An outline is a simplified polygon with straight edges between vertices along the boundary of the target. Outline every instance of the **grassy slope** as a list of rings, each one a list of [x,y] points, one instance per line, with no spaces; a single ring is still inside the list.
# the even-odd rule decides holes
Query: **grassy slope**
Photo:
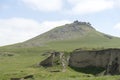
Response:
[[[112,39],[107,38],[101,33],[99,33],[95,31],[96,32],[89,33],[89,35],[87,35],[81,38],[70,40],[56,41],[48,43],[48,47],[52,49],[59,50],[67,51],[71,51],[78,48],[88,49],[97,48],[95,49],[100,48],[120,48],[120,38],[112,37]]]
[[[19,44],[19,46],[26,47],[42,46],[46,43],[53,41],[66,40],[70,40],[84,37],[86,35],[89,33],[91,33],[95,31],[96,30],[91,27],[92,26],[84,25],[80,25],[72,23],[70,24],[61,26],[53,29],[43,34],[37,36],[31,39],[26,41],[21,44]],[[18,44],[17,45],[18,47]]]
[[[72,24],[69,24],[58,27],[43,34],[35,37],[29,40],[22,43],[17,44],[8,46],[10,49],[10,47],[15,48],[33,47],[43,47],[43,46],[47,49],[52,49],[66,51],[71,51],[77,48],[90,48],[88,49],[95,48],[120,48],[120,42],[120,38],[115,37],[107,35],[104,34],[97,31],[93,28],[91,26],[85,25],[79,25],[75,23],[70,23]]]
[[[42,53],[40,52],[31,52],[31,50],[25,50],[21,49],[21,51],[18,50],[15,52],[20,54],[16,54],[13,56],[0,56],[0,80],[9,80],[9,78],[14,77],[22,77],[26,75],[33,74],[34,74],[35,78],[35,80],[115,80],[120,79],[120,76],[110,76],[98,77],[94,77],[93,75],[81,73],[79,72],[77,72],[73,70],[68,67],[66,72],[52,73],[48,71],[53,70],[57,69],[54,67],[55,68],[50,68],[46,69],[42,67],[34,67],[34,65],[38,63],[45,58],[46,58],[45,56],[41,56]],[[88,75],[92,77],[87,77]]]

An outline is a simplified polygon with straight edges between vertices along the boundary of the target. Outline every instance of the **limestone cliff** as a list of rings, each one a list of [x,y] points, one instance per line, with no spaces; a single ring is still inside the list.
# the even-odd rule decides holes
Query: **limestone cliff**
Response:
[[[119,67],[120,61],[120,49],[105,49],[103,50],[86,50],[88,51],[82,50],[76,50],[70,55],[69,64],[71,67],[77,67],[79,68],[91,66],[99,67],[103,67],[107,69],[106,70],[105,74],[114,74],[112,75],[117,74],[119,74],[120,72],[120,65]]]

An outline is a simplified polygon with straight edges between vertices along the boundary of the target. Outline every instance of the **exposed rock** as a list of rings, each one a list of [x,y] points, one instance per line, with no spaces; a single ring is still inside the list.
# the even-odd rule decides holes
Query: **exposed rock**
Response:
[[[107,65],[105,74],[107,75],[108,74],[114,75],[115,74],[119,74],[119,67],[118,58],[116,57],[112,62],[112,63]]]
[[[10,80],[21,80],[32,79],[33,80],[34,78],[34,76],[32,75],[28,75],[20,78],[10,78]]]
[[[92,25],[88,22],[80,22],[78,20],[74,21],[75,24],[82,25],[86,25],[90,26]]]
[[[34,79],[34,76],[32,75],[28,75],[24,77],[22,78],[24,79]]]
[[[63,67],[63,73],[65,71],[66,67],[66,62],[65,58],[64,53],[58,52],[54,52],[56,51],[52,52],[50,56],[46,59],[42,61],[41,61],[39,65],[43,66],[44,67],[49,67],[57,65],[62,65]]]
[[[9,80],[21,80],[21,78],[12,78]]]
[[[89,50],[85,51],[86,50],[76,50],[70,55],[69,64],[71,67],[77,67],[79,68],[91,66],[100,67],[106,68],[105,74],[111,74],[109,75],[119,74],[120,72],[120,65],[119,67],[120,61],[120,49],[107,49],[103,50],[91,50],[93,51]]]
[[[70,56],[69,59],[67,59],[64,55],[64,53],[58,52],[51,52],[51,55],[46,59],[39,63],[41,64],[38,64],[44,67],[49,67],[57,65],[62,65],[62,71],[65,72],[67,64],[67,62],[70,62],[68,63],[72,68],[76,67],[74,68],[85,68],[89,67],[94,68],[98,69],[96,68],[102,68],[98,70],[102,70],[102,72],[105,68],[105,71],[101,73],[98,71],[100,74],[101,76],[101,74],[104,75],[115,75],[120,73],[120,49],[111,49],[95,50],[89,50],[77,49],[73,51]],[[56,71],[50,71],[53,72],[59,72],[58,70]],[[68,61],[66,60],[70,60]]]

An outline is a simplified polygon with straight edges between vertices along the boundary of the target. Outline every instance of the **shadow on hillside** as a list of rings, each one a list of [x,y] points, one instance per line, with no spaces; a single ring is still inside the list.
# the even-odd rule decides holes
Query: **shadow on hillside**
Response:
[[[69,67],[78,72],[82,72],[83,73],[96,75],[104,71],[106,69],[101,67],[88,66],[88,67],[81,68],[73,67]]]

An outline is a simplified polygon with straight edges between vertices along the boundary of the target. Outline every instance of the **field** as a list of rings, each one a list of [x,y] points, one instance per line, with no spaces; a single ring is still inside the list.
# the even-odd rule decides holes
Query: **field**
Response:
[[[41,67],[35,67],[35,65],[39,63],[43,58],[44,60],[44,57],[41,57],[40,54],[35,54],[31,56],[30,55],[26,53],[27,54],[21,54],[17,55],[17,54],[14,56],[8,56],[0,57],[0,80],[9,80],[9,78],[16,77],[22,77],[28,75],[33,74],[35,78],[35,80],[118,80],[120,77],[120,76],[112,76],[98,77],[94,77],[94,76],[90,74],[86,74],[78,72],[75,71],[68,67],[66,71],[67,72],[50,72],[50,70],[54,69],[58,69],[56,68],[46,68],[48,69]],[[87,76],[89,75],[90,77]]]
[[[52,45],[53,48],[52,49],[54,49],[60,51],[65,50],[69,52],[73,50],[73,49],[77,47],[72,47],[68,48],[66,47],[70,46],[70,43],[69,45],[67,45],[63,47],[63,46],[60,42],[56,44],[59,47],[53,47],[54,46],[54,44],[50,43],[51,45],[44,47],[24,48],[13,48],[7,47],[9,48],[3,48],[5,47],[0,48],[0,80],[10,80],[10,78],[17,77],[23,77],[27,75],[32,75],[30,74],[34,75],[35,79],[36,80],[119,80],[120,78],[120,76],[102,76],[96,77],[92,74],[86,74],[82,72],[78,72],[74,70],[69,67],[67,67],[66,72],[51,72],[49,71],[56,70],[61,70],[61,67],[55,67],[47,68],[39,67],[36,65],[40,63],[39,62],[43,60],[48,56],[46,55],[47,56],[42,56],[43,52],[44,54],[45,52],[50,50],[51,48],[50,48]],[[79,43],[74,44],[71,44],[72,46],[73,45],[74,46]],[[90,50],[91,45],[90,47],[88,47]],[[65,43],[67,44],[66,41]],[[106,48],[109,46],[105,47]],[[30,80],[29,78],[28,80]],[[78,45],[77,46],[78,48]],[[93,47],[94,49],[94,46]]]

